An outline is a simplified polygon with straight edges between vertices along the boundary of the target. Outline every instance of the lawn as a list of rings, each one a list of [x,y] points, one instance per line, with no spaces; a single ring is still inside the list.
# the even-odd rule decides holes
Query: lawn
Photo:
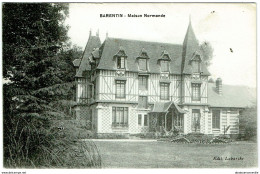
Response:
[[[231,144],[201,145],[203,144],[179,144],[167,142],[145,142],[113,141],[95,141],[96,144],[100,151],[102,159],[102,167],[105,168],[236,168],[257,167],[257,143],[242,142]],[[225,160],[226,157],[240,158],[240,160],[237,159],[233,160]],[[222,156],[222,160],[215,160],[221,158]]]

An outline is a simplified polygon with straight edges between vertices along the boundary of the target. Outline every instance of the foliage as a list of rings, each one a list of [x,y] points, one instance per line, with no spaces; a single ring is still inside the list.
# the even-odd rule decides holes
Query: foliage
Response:
[[[210,78],[208,81],[208,83],[214,83],[216,82],[212,79],[214,78]]]
[[[201,51],[203,56],[203,60],[205,64],[207,67],[210,66],[212,58],[213,58],[213,52],[214,50],[212,46],[209,42],[205,41],[200,45],[200,51]]]
[[[251,107],[249,107],[244,109],[240,114],[239,117],[239,128],[240,130],[244,130],[244,134],[245,138],[249,140],[250,139],[256,139],[257,135],[257,107],[255,106]]]
[[[54,123],[58,120],[63,120],[72,114],[71,108],[74,104],[73,99],[72,90],[75,85],[73,81],[71,58],[78,53],[75,49],[69,49],[67,41],[68,40],[67,33],[68,27],[64,25],[64,21],[68,14],[68,8],[67,4],[55,3],[3,3],[3,76],[8,82],[3,85],[4,103],[4,167],[68,167],[71,155],[67,156],[71,149],[79,144],[81,148],[89,148],[85,145],[74,141],[76,138],[67,138],[70,136],[61,136]],[[91,163],[85,163],[85,167],[91,166],[93,162],[89,159],[85,159]],[[74,131],[70,128],[69,134]],[[90,149],[97,152],[94,147]],[[94,145],[89,144],[91,148]]]

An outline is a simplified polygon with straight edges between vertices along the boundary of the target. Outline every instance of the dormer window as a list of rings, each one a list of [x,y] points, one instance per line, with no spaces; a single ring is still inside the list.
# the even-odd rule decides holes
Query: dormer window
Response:
[[[125,69],[125,57],[118,57],[117,60],[117,68],[120,69]]]
[[[168,52],[164,50],[161,55],[160,59],[158,61],[160,62],[161,72],[168,72],[170,71],[169,66],[171,60]]]
[[[138,63],[139,71],[147,71],[148,69],[148,60],[149,58],[147,53],[145,49],[143,48],[137,58]]]
[[[139,70],[143,71],[147,71],[147,59],[139,59]]]
[[[167,60],[162,60],[160,61],[161,67],[161,72],[169,72],[169,61]]]
[[[116,68],[119,69],[126,69],[127,64],[126,66],[126,64],[127,56],[123,48],[121,47],[120,46],[119,50],[114,56],[115,59],[114,59],[116,62]]]
[[[199,53],[197,52],[195,52],[191,60],[189,61],[191,61],[192,71],[194,73],[200,73],[201,71],[201,58]]]

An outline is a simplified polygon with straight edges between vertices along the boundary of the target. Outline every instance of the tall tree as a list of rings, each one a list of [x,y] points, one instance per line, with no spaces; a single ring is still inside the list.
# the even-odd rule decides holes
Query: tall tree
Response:
[[[67,34],[68,27],[63,24],[68,13],[68,5],[59,3],[3,3],[3,18],[3,77],[9,81],[3,85],[4,99],[4,165],[7,167],[25,167],[66,166],[65,160],[62,161],[61,150],[55,147],[64,147],[63,151],[72,141],[63,142],[66,140],[60,137],[58,131],[54,125],[55,120],[64,117],[64,112],[60,106],[63,105],[61,101],[70,99],[71,95],[71,88],[73,87],[72,78],[65,75],[72,70],[65,70],[64,67],[70,68],[64,49],[68,39]]]
[[[205,64],[207,67],[211,65],[211,61],[213,57],[213,52],[214,50],[211,44],[210,43],[210,42],[205,41],[200,45],[200,49],[203,55],[203,59],[205,63]]]

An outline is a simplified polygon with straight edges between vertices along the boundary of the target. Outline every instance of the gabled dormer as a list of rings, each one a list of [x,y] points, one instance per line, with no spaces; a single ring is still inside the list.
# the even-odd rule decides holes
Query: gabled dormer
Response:
[[[200,74],[202,72],[201,67],[202,58],[200,57],[202,56],[200,52],[201,51],[195,51],[189,63],[190,63],[190,64],[192,68],[192,74]]]
[[[114,56],[114,60],[116,65],[116,69],[123,70],[125,70],[127,66],[127,56],[124,49],[123,50],[123,46],[122,48],[120,45],[119,50]]]
[[[140,53],[137,58],[138,66],[139,71],[148,71],[148,65],[149,57],[146,50],[143,48],[142,49]]]
[[[169,68],[171,59],[169,53],[165,50],[164,50],[161,55],[159,59],[158,60],[158,64],[159,62],[161,72],[169,72],[170,70]]]

